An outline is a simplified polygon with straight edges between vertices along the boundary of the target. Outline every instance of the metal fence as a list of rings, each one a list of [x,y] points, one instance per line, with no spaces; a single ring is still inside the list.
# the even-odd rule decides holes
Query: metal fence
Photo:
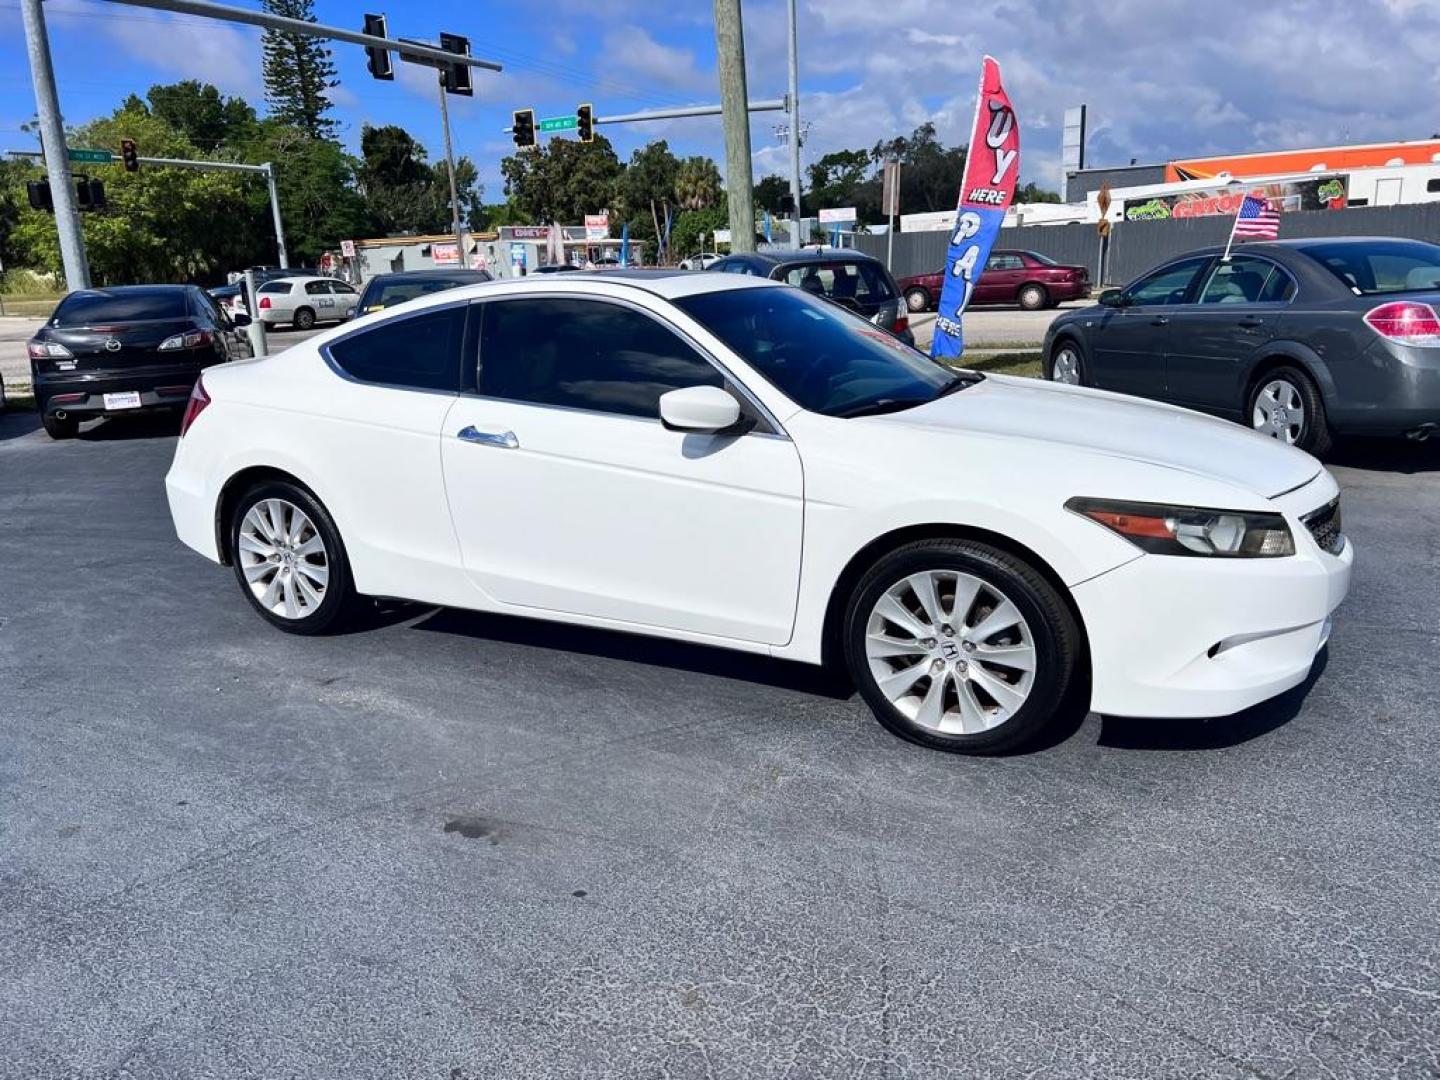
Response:
[[[1228,215],[1116,223],[1105,249],[1101,268],[1102,246],[1093,223],[1002,228],[996,248],[1020,248],[1036,251],[1063,263],[1088,266],[1093,280],[1122,285],[1169,258],[1194,249],[1225,242],[1233,220]],[[1396,236],[1440,242],[1440,202],[1386,207],[1366,207],[1286,213],[1282,216],[1281,237],[1289,238],[1353,235]],[[949,232],[896,233],[892,269],[897,278],[936,270],[944,266],[949,240]],[[886,256],[887,237],[855,235],[854,247],[883,260]]]

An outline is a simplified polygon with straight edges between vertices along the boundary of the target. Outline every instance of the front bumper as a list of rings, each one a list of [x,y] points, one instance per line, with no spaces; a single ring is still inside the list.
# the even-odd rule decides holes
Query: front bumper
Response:
[[[1298,553],[1287,558],[1230,560],[1146,555],[1072,589],[1088,633],[1092,660],[1092,709],[1104,715],[1167,718],[1194,718],[1230,715],[1303,683],[1328,637],[1332,615],[1348,591],[1354,552],[1349,539],[1336,555],[1321,549],[1299,517],[1333,498],[1333,480],[1327,494],[1316,495],[1320,483],[1307,484],[1308,497],[1282,499]]]

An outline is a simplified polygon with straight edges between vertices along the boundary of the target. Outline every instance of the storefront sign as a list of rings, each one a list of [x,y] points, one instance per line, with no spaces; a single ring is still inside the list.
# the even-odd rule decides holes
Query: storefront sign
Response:
[[[1131,221],[1182,219],[1209,216],[1232,216],[1237,213],[1245,196],[1252,193],[1267,199],[1282,212],[1344,208],[1348,201],[1348,178],[1342,174],[1296,180],[1257,184],[1248,182],[1228,184],[1214,188],[1129,201],[1123,204],[1123,220]]]
[[[443,265],[458,265],[460,261],[459,248],[457,244],[451,243],[447,244],[441,243],[431,244],[431,252],[433,263],[438,266]]]

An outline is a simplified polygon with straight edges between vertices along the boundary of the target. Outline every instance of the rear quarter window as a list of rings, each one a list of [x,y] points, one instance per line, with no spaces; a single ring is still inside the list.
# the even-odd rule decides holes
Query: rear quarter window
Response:
[[[406,317],[390,319],[339,339],[328,346],[328,353],[333,363],[345,374],[356,381],[415,389],[458,392],[460,388],[462,348],[467,306],[458,304]]]

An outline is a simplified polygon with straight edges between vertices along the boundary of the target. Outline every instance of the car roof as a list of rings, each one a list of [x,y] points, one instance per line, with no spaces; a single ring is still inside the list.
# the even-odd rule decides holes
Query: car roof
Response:
[[[145,285],[115,286],[77,290],[66,296],[82,298],[97,297],[163,295],[179,291],[187,291],[197,286],[178,284],[147,284]]]
[[[467,268],[457,267],[452,269],[434,268],[386,272],[372,276],[371,281],[447,279],[457,277],[473,277],[478,280],[483,280],[484,271]]]
[[[723,256],[722,261],[743,261],[770,267],[806,263],[849,261],[867,261],[879,264],[880,260],[866,253],[853,249],[833,250],[801,249],[776,252],[764,252],[742,253]]]
[[[660,269],[622,269],[615,270],[527,276],[519,278],[503,278],[466,285],[412,301],[414,305],[448,303],[469,298],[482,298],[499,294],[576,295],[592,292],[598,295],[612,295],[613,288],[636,289],[671,301],[693,295],[749,288],[788,288],[783,283],[757,276]]]

